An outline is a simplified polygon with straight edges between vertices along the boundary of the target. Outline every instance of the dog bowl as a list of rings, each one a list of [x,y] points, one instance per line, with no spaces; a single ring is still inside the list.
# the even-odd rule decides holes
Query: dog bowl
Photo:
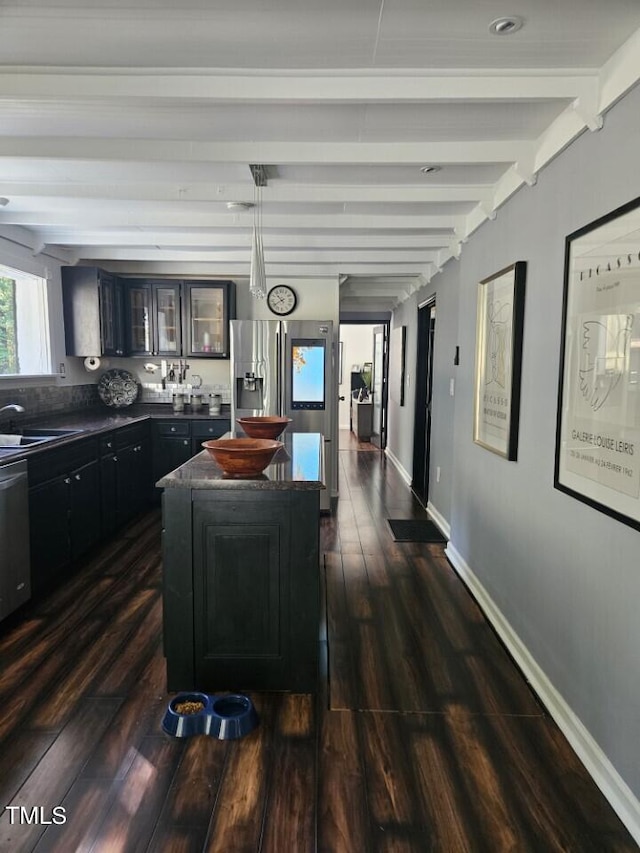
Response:
[[[231,438],[205,441],[202,445],[222,469],[225,474],[240,477],[251,477],[259,475],[270,464],[275,453],[284,446],[281,442],[273,440],[256,438]]]
[[[169,703],[162,722],[162,727],[165,732],[176,737],[186,737],[206,733],[208,728],[210,705],[210,698],[207,694],[195,692],[177,694]]]
[[[222,696],[212,697],[211,708],[211,718],[210,735],[222,740],[242,738],[258,726],[258,715],[252,702],[247,696],[240,694],[230,694]]]
[[[275,416],[252,416],[239,418],[236,420],[248,437],[270,439],[275,440],[285,429],[292,420],[291,418]]]

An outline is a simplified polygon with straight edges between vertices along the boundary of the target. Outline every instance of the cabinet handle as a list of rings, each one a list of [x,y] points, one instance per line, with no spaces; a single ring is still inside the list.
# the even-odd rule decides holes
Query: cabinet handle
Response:
[[[118,461],[118,457],[114,455],[113,458],[113,462],[117,463]]]
[[[106,443],[107,448],[111,448],[112,446],[112,442],[110,441]]]
[[[81,476],[80,474],[76,474],[75,477],[76,481],[80,481],[81,480]]]
[[[170,429],[171,432],[176,432],[176,427],[174,426],[173,425]]]
[[[183,443],[185,446],[189,444],[189,441],[187,440],[183,440]]]
[[[64,482],[65,484],[69,484],[71,483],[71,479],[69,478],[64,478]]]

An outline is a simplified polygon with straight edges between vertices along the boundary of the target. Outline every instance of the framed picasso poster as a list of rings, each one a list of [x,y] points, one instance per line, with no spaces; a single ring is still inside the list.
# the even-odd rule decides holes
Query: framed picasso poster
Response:
[[[636,199],[566,237],[563,312],[554,486],[559,489],[640,530],[640,199]]]

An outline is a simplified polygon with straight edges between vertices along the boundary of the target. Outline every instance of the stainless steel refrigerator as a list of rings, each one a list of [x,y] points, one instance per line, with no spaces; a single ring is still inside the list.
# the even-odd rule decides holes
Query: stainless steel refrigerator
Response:
[[[329,511],[337,461],[337,443],[334,439],[335,419],[334,358],[333,325],[332,321],[310,321],[232,320],[230,324],[231,382],[231,405],[232,427],[236,428],[236,418],[245,416],[276,415],[290,417],[292,421],[287,430],[295,432],[315,432],[323,434],[325,441],[325,458],[326,490],[321,491],[321,510]]]

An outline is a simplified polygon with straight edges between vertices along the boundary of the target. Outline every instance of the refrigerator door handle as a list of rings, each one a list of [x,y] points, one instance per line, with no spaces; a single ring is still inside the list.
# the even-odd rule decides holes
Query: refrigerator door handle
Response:
[[[280,326],[276,333],[277,366],[276,375],[276,391],[277,415],[284,416],[283,395],[282,387],[283,383],[283,357],[282,330]]]

